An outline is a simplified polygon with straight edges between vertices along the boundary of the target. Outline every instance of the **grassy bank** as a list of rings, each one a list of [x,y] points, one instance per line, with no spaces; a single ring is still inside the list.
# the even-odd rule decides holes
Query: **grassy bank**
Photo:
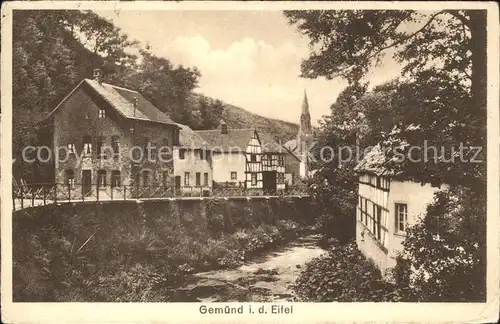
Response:
[[[14,216],[13,233],[14,301],[83,301],[104,302],[126,301],[141,302],[168,301],[171,290],[182,284],[185,276],[193,272],[232,267],[294,238],[302,233],[308,222],[298,219],[300,210],[295,202],[283,198],[271,202],[239,203],[223,200],[209,200],[201,208],[195,203],[161,206],[147,204],[140,206],[133,202],[120,205],[91,205],[57,206],[46,208],[43,212],[18,214]]]

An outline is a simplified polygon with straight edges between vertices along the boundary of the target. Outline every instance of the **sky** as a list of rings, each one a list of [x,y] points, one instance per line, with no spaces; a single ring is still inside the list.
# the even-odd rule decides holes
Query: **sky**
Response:
[[[201,73],[199,87],[195,91],[221,100],[260,115],[298,123],[304,94],[307,91],[312,123],[316,125],[321,116],[329,114],[331,105],[348,83],[342,79],[327,80],[323,78],[313,79],[300,78],[300,61],[308,57],[308,38],[300,34],[294,26],[289,25],[281,11],[121,11],[101,11],[95,12],[111,21],[131,38],[150,45],[151,50],[155,55],[168,58],[172,63],[198,67]],[[398,76],[401,67],[388,56],[380,66],[371,71],[367,78],[371,86],[379,84]]]

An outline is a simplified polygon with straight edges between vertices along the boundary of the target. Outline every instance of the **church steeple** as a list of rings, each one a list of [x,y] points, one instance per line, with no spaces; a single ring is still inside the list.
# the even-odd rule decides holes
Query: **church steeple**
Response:
[[[309,115],[309,108],[307,96],[306,90],[304,88],[304,97],[302,107],[302,115],[306,114]]]
[[[304,88],[304,96],[302,105],[302,109],[300,119],[299,130],[297,136],[297,146],[296,150],[297,154],[301,161],[301,174],[307,178],[309,174],[309,161],[308,152],[311,147],[312,141],[312,133],[311,118],[309,108],[308,100],[306,91]]]
[[[300,121],[299,134],[301,133],[306,134],[310,134],[312,129],[311,124],[311,119],[310,115],[308,102],[306,90],[304,88],[304,96],[303,100],[301,116],[300,117]]]

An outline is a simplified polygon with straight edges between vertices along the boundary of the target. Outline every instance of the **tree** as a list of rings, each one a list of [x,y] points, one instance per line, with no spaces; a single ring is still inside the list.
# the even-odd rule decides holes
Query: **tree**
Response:
[[[355,211],[357,200],[356,192],[357,184],[354,168],[357,160],[357,152],[356,148],[358,136],[363,123],[360,117],[361,112],[356,109],[356,102],[362,97],[366,90],[366,85],[352,84],[340,93],[335,103],[331,107],[331,116],[325,116],[320,122],[320,128],[316,138],[317,143],[313,152],[313,161],[310,167],[316,171],[312,180],[312,194],[318,208],[317,212],[320,216],[318,222],[325,235],[337,237],[343,244],[355,235],[355,220],[352,216]]]
[[[40,137],[36,127],[82,79],[91,77],[93,69],[101,68],[105,82],[127,87],[141,91],[146,97],[175,120],[189,124],[192,116],[187,100],[196,86],[200,75],[196,68],[175,67],[168,59],[155,56],[148,50],[141,50],[137,41],[132,40],[109,21],[90,11],[66,10],[23,10],[14,12],[13,42],[13,152],[16,162],[13,166],[13,172],[16,177],[30,178],[34,176],[32,166],[22,162],[22,148],[29,143],[37,146]]]
[[[403,64],[403,77],[380,86],[347,107],[352,110],[350,117],[361,113],[367,124],[365,138],[380,141],[383,146],[393,149],[405,144],[404,153],[409,153],[409,147],[422,146],[424,139],[430,147],[445,149],[447,156],[440,155],[428,160],[422,159],[422,151],[412,158],[420,158],[420,162],[405,159],[396,163],[387,163],[386,167],[400,172],[397,180],[415,180],[424,183],[438,184],[447,183],[451,189],[437,193],[435,203],[429,207],[423,220],[410,228],[404,244],[404,252],[400,259],[399,268],[406,262],[417,272],[410,280],[411,297],[427,301],[443,301],[484,300],[485,282],[486,194],[485,151],[486,127],[486,10],[445,10],[425,14],[414,11],[355,11],[299,11],[285,12],[285,16],[310,38],[311,54],[302,64],[302,76],[310,78],[322,76],[328,78],[345,77],[351,85],[361,81],[371,66],[380,62],[381,57],[388,52]],[[349,122],[348,113],[339,120],[329,119],[327,129],[336,129]],[[449,150],[460,143],[465,149],[459,161],[449,158],[455,154]],[[475,148],[483,148],[479,164],[469,160]],[[338,132],[325,133],[331,142],[337,140]],[[351,129],[361,129],[359,121]],[[391,158],[394,150],[388,150],[387,158]]]
[[[311,54],[302,64],[302,76],[310,78],[322,76],[328,78],[343,77],[353,84],[362,79],[373,65],[377,64],[385,54],[392,53],[393,57],[403,64],[403,76],[397,89],[400,94],[395,96],[398,106],[391,105],[395,110],[393,116],[401,115],[394,120],[398,141],[381,137],[385,145],[394,148],[404,142],[416,146],[422,146],[424,138],[431,146],[450,148],[461,143],[466,147],[485,147],[486,127],[486,12],[479,10],[446,10],[430,13],[423,13],[415,11],[372,10],[331,11],[289,11],[284,14],[299,30],[310,38]],[[467,175],[467,180],[477,186],[485,185],[485,163],[458,163],[446,165],[421,159],[422,163],[409,165],[402,163],[392,167],[401,167],[406,176],[421,182],[452,182],[457,180],[456,174]],[[465,153],[469,158],[473,155],[471,150]],[[481,160],[485,160],[485,150]]]
[[[195,68],[185,68],[181,66],[174,66],[170,60],[166,58],[156,56],[150,51],[142,49],[140,53],[142,59],[136,70],[132,71],[118,84],[123,83],[127,87],[138,90],[159,109],[169,115],[174,120],[184,124],[189,124],[192,117],[191,111],[192,107],[188,105],[188,99],[191,95],[191,91],[198,86],[198,80],[201,75],[199,71]]]
[[[434,202],[428,208],[427,213],[417,225],[409,228],[406,239],[403,243],[404,249],[400,260],[408,260],[413,267],[413,273],[409,277],[410,297],[419,301],[485,301],[486,295],[486,235],[486,207],[485,200],[486,190],[478,191],[462,186],[453,186],[448,189],[438,193]]]
[[[351,82],[355,82],[365,75],[373,64],[378,62],[391,49],[395,58],[406,63],[404,70],[407,74],[417,73],[427,68],[429,64],[439,61],[443,71],[458,73],[457,78],[471,83],[471,104],[480,109],[486,109],[486,10],[442,10],[431,14],[408,10],[315,10],[313,11],[288,11],[284,13],[291,24],[297,25],[298,29],[309,37],[312,50],[310,57],[302,62],[302,73],[304,77],[313,78],[323,76],[329,79],[339,76],[344,77]],[[411,30],[410,25],[418,25],[415,30]]]

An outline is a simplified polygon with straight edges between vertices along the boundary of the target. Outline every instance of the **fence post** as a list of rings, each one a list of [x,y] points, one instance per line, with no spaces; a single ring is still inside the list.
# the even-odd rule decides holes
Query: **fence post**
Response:
[[[15,201],[16,197],[15,196],[15,190],[13,190],[12,199],[13,204],[13,208],[14,212],[16,210]]]
[[[55,183],[54,186],[54,203],[57,203],[57,185],[59,184]]]
[[[110,190],[111,190],[110,195],[111,200],[113,201],[113,185],[111,185]]]
[[[32,190],[32,198],[31,196],[32,207],[34,207],[34,203],[35,197],[34,198],[35,194],[34,196],[34,190]]]
[[[123,199],[126,200],[126,185],[122,186],[124,187],[123,190],[124,188],[123,193]]]
[[[99,189],[100,185],[99,187],[99,182],[97,182],[96,187],[96,198],[98,202],[99,200]]]
[[[45,207],[46,204],[46,189],[44,185],[43,187],[43,203]]]
[[[71,182],[69,182],[68,185],[68,201],[71,202]]]
[[[25,208],[24,207],[24,194],[23,185],[20,186],[20,191],[21,205],[21,209]]]

